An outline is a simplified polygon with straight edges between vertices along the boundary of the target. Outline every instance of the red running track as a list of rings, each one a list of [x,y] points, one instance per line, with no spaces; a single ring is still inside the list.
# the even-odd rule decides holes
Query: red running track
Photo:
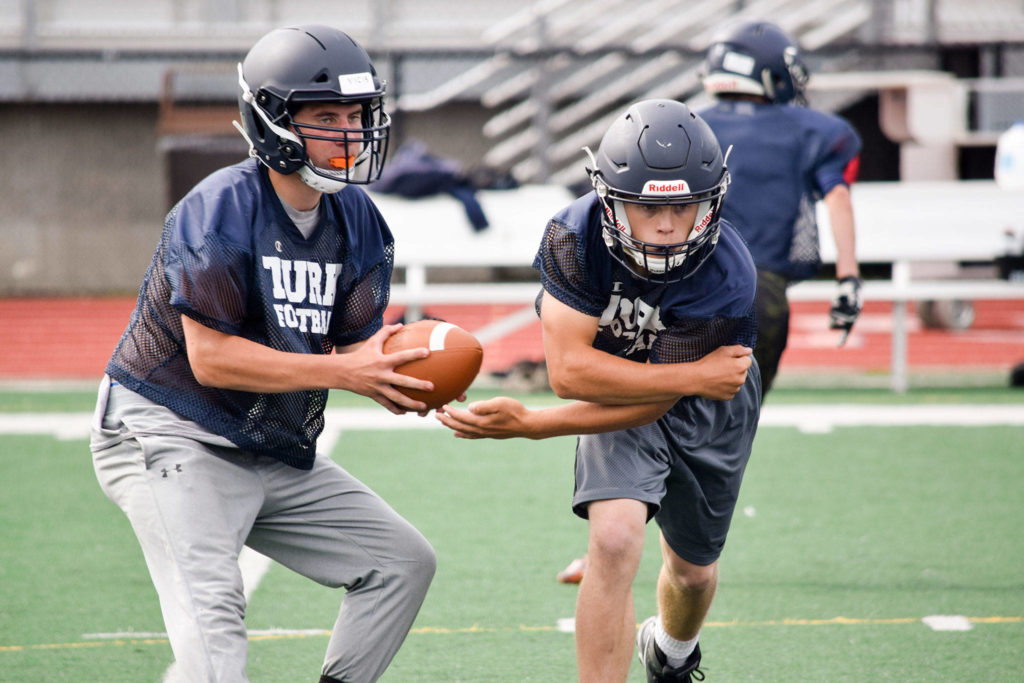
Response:
[[[0,380],[57,379],[98,379],[116,342],[126,326],[134,304],[133,298],[0,298]],[[970,329],[959,332],[923,329],[911,306],[908,361],[910,370],[953,368],[964,370],[1006,371],[1024,360],[1024,301],[975,301],[975,320]],[[891,304],[869,301],[845,348],[836,348],[838,334],[827,329],[827,303],[799,302],[793,305],[790,341],[779,372],[825,370],[887,372],[891,354]],[[539,360],[543,358],[539,323],[534,323],[485,347],[483,373],[505,371],[520,360]],[[425,314],[450,321],[472,332],[519,308],[515,305],[427,306]],[[386,321],[399,319],[401,308],[388,310]]]

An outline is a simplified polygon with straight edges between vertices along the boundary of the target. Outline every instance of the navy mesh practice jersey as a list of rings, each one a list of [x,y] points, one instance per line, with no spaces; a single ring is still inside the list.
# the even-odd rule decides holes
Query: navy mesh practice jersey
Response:
[[[737,344],[753,348],[756,338],[754,304],[756,273],[752,259],[741,237],[729,224],[723,221],[718,243],[712,255],[694,275],[678,282],[666,284],[654,283],[635,277],[611,256],[601,236],[601,205],[595,193],[591,192],[575,201],[551,220],[546,229],[534,265],[540,272],[544,289],[561,302],[589,316],[599,317],[598,329],[593,346],[608,353],[640,362],[693,362],[721,346]]]
[[[723,150],[733,147],[727,161],[732,180],[723,204],[723,216],[739,230],[749,246],[758,267],[782,274],[792,281],[805,279],[815,274],[820,266],[819,241],[814,204],[837,185],[853,183],[856,173],[861,145],[860,137],[847,122],[836,116],[806,108],[721,99],[713,106],[699,113],[714,131]]]
[[[252,159],[218,171],[202,181],[171,210],[128,326],[107,366],[107,373],[128,388],[225,437],[243,449],[269,455],[297,468],[310,469],[314,460],[316,439],[322,429],[326,390],[265,394],[205,387],[197,382],[188,364],[180,316],[185,315],[210,328],[286,352],[326,354],[338,347],[365,340],[382,327],[393,263],[393,238],[383,218],[366,194],[354,185],[321,199],[320,223],[306,240],[285,213],[263,167]]]

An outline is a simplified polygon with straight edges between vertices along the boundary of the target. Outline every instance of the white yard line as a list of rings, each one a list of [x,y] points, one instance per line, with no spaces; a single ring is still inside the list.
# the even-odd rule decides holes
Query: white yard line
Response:
[[[827,404],[823,405],[768,405],[762,411],[760,427],[788,427],[807,432],[818,433],[845,426],[907,426],[922,425],[979,427],[1024,425],[1024,404],[898,405]],[[442,425],[431,415],[423,419],[413,414],[395,415],[381,408],[331,408],[326,411],[326,426],[318,444],[320,452],[331,452],[341,430],[414,429],[443,429]],[[75,439],[88,438],[91,413],[0,413],[0,434],[32,434],[51,435],[59,439]]]
[[[931,629],[937,631],[967,631],[972,629],[973,625],[967,617],[956,615],[933,615],[924,617],[921,621]]]
[[[962,405],[882,405],[837,404],[813,406],[800,405],[784,406],[765,406],[758,427],[793,427],[805,432],[818,433],[830,431],[836,427],[877,426],[918,426],[922,425],[972,427],[1009,426],[1024,426],[1024,405],[990,404]]]

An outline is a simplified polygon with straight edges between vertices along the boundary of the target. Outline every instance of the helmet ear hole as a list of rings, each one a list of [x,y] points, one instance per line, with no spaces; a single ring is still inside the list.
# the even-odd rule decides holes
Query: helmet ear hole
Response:
[[[251,124],[251,134],[254,135],[255,139],[262,143],[266,142],[268,137],[267,130],[261,118],[254,113],[249,117],[249,121]]]

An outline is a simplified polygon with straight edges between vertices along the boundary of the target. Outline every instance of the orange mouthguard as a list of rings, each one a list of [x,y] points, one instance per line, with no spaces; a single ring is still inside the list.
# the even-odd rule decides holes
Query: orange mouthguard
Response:
[[[340,156],[338,157],[333,157],[329,158],[329,162],[332,168],[347,169],[350,167],[355,158],[354,156]]]

